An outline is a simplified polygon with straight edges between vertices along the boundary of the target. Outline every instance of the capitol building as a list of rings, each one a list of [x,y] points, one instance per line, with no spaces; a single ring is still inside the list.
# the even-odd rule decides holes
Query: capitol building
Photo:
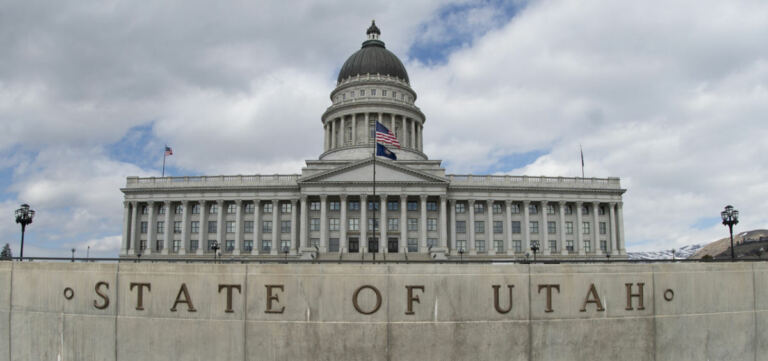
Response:
[[[426,116],[416,105],[417,96],[402,62],[387,49],[374,22],[367,31],[367,40],[341,67],[335,89],[330,92],[331,104],[321,117],[325,148],[316,160],[308,160],[299,174],[271,175],[233,175],[141,178],[128,176],[124,189],[124,212],[120,258],[209,258],[214,256],[261,259],[281,257],[355,260],[383,259],[408,260],[479,259],[524,259],[537,249],[537,259],[593,259],[609,257],[626,258],[622,204],[622,190],[619,178],[589,178],[448,174],[439,160],[430,159],[423,151],[423,132],[429,130]],[[397,160],[374,156],[376,121],[395,134],[401,147],[390,147]]]

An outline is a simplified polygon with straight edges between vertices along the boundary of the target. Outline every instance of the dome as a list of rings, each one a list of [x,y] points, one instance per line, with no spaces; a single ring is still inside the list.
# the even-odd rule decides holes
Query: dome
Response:
[[[378,40],[379,31],[374,22],[367,32],[369,36],[369,40],[363,41],[361,49],[351,55],[342,66],[337,79],[338,83],[349,77],[353,77],[358,75],[373,74],[387,75],[399,78],[408,83],[409,79],[406,70],[404,66],[397,56],[385,48],[384,42]]]

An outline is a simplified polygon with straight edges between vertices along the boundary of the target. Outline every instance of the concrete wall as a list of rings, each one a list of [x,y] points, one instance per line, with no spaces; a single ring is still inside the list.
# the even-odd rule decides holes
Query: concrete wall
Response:
[[[0,262],[0,325],[0,355],[1,360],[511,360],[768,360],[768,263],[746,263],[563,265],[313,265],[111,264]],[[354,308],[353,293],[365,284],[376,288],[382,297],[379,310],[365,315]],[[370,312],[378,301],[372,288],[360,289],[357,301],[360,311]],[[493,285],[499,285],[499,310],[509,309],[509,285],[513,285],[511,310],[501,314],[494,305]],[[233,290],[231,312],[227,312],[226,288],[219,292],[219,285],[240,285],[241,291]],[[420,299],[412,304],[413,314],[408,314],[407,286],[424,286],[411,292]],[[151,283],[150,289],[143,289],[143,310],[138,310],[138,285],[131,289],[131,283]],[[631,310],[627,309],[627,283],[632,294],[639,294],[639,283],[643,283],[642,307],[639,296],[631,296]],[[268,310],[268,285],[282,285],[282,290],[272,287],[272,308]],[[181,285],[185,285],[192,305],[173,301],[186,300]],[[101,281],[100,292],[109,298],[108,307],[94,288]],[[547,288],[551,291],[549,310],[547,306]]]

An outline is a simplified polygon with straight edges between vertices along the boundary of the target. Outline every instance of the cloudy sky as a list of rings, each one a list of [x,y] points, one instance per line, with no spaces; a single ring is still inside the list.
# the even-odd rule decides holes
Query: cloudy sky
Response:
[[[315,159],[322,151],[321,117],[342,62],[359,47],[371,19],[376,19],[388,48],[403,60],[419,97],[417,103],[426,115],[425,150],[431,159],[442,159],[449,173],[514,174],[569,176],[580,175],[579,144],[583,145],[587,177],[619,176],[627,192],[624,197],[626,233],[629,251],[665,249],[715,240],[727,234],[717,217],[725,204],[733,204],[743,213],[738,231],[768,227],[768,1],[751,1],[601,1],[448,1],[444,0],[300,1],[59,1],[11,0],[0,7],[0,216],[0,243],[10,243],[17,256],[19,227],[14,223],[13,210],[25,201],[39,212],[27,235],[24,255],[67,256],[74,246],[82,256],[89,245],[92,255],[116,256],[119,244],[125,176],[160,176],[164,143],[173,147],[175,154],[167,160],[171,175],[298,173],[305,159]]]

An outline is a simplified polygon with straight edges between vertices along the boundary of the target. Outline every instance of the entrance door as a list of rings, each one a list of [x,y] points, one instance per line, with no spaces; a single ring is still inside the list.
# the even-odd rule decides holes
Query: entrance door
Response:
[[[389,238],[388,241],[388,252],[391,253],[397,253],[398,251],[398,238]]]
[[[378,238],[373,237],[368,239],[368,249],[370,253],[377,253],[379,248],[378,239]]]
[[[349,240],[349,253],[358,253],[359,251],[359,238],[355,237],[350,237]]]

